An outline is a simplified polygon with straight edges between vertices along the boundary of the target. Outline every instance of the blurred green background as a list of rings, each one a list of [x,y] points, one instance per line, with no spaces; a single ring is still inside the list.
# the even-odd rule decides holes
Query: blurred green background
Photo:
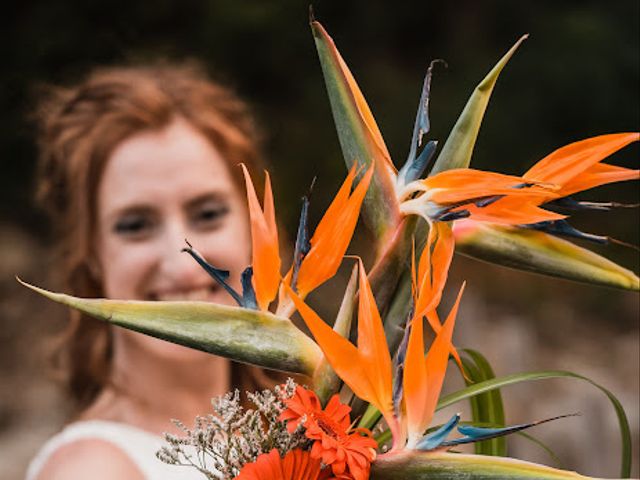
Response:
[[[0,115],[0,295],[3,313],[0,319],[0,478],[21,478],[25,463],[40,442],[63,422],[65,403],[45,379],[41,339],[58,328],[65,311],[35,299],[14,283],[13,274],[47,285],[50,227],[32,202],[35,157],[34,126],[28,121],[39,85],[72,83],[94,66],[162,58],[177,59],[194,58],[204,62],[212,75],[232,86],[252,104],[262,126],[264,150],[273,172],[279,217],[284,227],[294,233],[300,198],[315,175],[319,176],[312,211],[319,216],[345,172],[308,23],[308,3],[299,1],[109,0],[55,2],[50,0],[14,2],[2,12]],[[445,59],[449,68],[437,68],[432,86],[430,138],[444,141],[473,87],[523,32],[531,35],[508,65],[497,84],[474,152],[473,167],[518,174],[554,149],[573,141],[604,133],[638,130],[640,123],[640,1],[461,1],[393,2],[360,0],[347,2],[315,1],[315,15],[332,35],[365,94],[397,164],[405,159],[423,77],[431,59]],[[587,374],[619,394],[629,413],[638,454],[638,295],[531,276],[460,258],[455,259],[451,286],[466,278],[470,286],[459,324],[458,344],[483,350],[495,363],[499,375],[527,369],[564,368]],[[618,452],[614,417],[602,396],[569,381],[506,391],[509,420],[516,422],[580,410],[584,416],[540,432],[565,461],[565,466],[592,475],[614,475]],[[578,215],[573,224],[595,233],[607,234],[636,245],[640,240],[637,209]],[[639,202],[638,182],[605,187],[587,194],[584,198]],[[637,251],[617,247],[595,249],[637,272],[639,263]],[[612,157],[612,163],[637,168],[639,147],[635,145]],[[549,458],[515,441],[511,453],[549,464]]]

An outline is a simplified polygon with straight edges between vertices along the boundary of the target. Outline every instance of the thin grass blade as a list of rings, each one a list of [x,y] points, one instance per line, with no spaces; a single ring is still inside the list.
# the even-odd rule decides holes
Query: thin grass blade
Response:
[[[516,374],[500,377],[477,383],[445,396],[440,399],[437,409],[441,409],[471,397],[511,385],[529,381],[562,378],[572,378],[587,382],[598,389],[607,396],[615,411],[617,417],[621,438],[621,460],[620,477],[629,478],[631,470],[631,435],[628,420],[622,404],[610,391],[588,378],[581,375],[566,371],[541,371]]]

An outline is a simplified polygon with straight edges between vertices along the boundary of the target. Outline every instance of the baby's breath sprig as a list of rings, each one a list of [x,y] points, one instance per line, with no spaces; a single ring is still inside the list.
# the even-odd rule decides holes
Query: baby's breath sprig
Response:
[[[287,431],[286,424],[278,419],[285,408],[284,401],[292,397],[297,385],[291,378],[285,384],[277,386],[272,390],[264,390],[260,392],[247,392],[247,397],[256,408],[246,410],[241,406],[239,390],[212,399],[213,414],[196,417],[192,430],[178,420],[173,420],[174,424],[184,433],[184,437],[165,433],[166,444],[155,455],[166,464],[194,467],[209,480],[231,480],[237,476],[244,465],[255,461],[259,455],[269,452],[275,447],[283,457],[287,452],[296,448],[308,449],[311,442],[304,435],[304,428],[301,424],[292,434]]]

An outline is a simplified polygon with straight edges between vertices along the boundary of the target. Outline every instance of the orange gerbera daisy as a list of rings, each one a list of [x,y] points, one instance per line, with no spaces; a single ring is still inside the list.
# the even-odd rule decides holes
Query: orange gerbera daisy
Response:
[[[370,464],[375,458],[375,449],[378,445],[367,429],[359,429],[349,432],[350,423],[349,414],[352,408],[339,402],[338,395],[334,395],[323,410],[319,400],[314,392],[298,386],[293,397],[285,401],[288,408],[281,414],[280,420],[288,422],[287,427],[290,432],[294,431],[303,420],[306,429],[305,434],[309,439],[315,440],[311,450],[311,457],[322,460],[323,464],[330,465],[334,475],[340,478],[353,478],[357,480],[365,480],[369,477]]]
[[[290,450],[282,459],[278,450],[274,448],[268,453],[262,454],[253,462],[245,465],[234,480],[317,480],[329,478],[330,473],[329,469],[323,470],[320,460],[311,457],[310,452],[299,449]]]
[[[375,449],[379,445],[371,436],[371,432],[366,429],[358,429],[352,433],[333,436],[328,435],[323,432],[320,439],[316,440],[313,445],[311,451],[312,458],[321,459],[324,464],[331,466],[334,475],[340,478],[350,478],[349,474],[354,480],[367,480],[369,476],[370,466],[376,455]]]
[[[320,437],[313,437],[309,436],[309,432],[323,431],[330,435],[334,435],[338,432],[346,432],[350,425],[350,421],[349,414],[351,410],[349,406],[342,404],[339,400],[337,395],[332,396],[327,405],[326,409],[323,410],[320,402],[317,396],[313,391],[297,386],[294,395],[285,401],[288,408],[280,416],[280,421],[287,421],[287,428],[289,432],[293,432],[298,426],[301,421],[305,419],[304,424],[307,431],[307,437],[313,439],[320,439]]]

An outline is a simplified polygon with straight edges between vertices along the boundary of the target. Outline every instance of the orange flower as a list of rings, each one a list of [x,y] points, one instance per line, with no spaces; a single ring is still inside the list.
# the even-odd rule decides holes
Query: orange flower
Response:
[[[324,464],[331,466],[333,474],[339,478],[352,478],[356,480],[368,480],[371,463],[376,457],[375,449],[378,445],[376,441],[370,436],[370,431],[366,436],[362,436],[359,432],[366,429],[358,429],[358,431],[347,435],[343,435],[335,437],[324,435],[321,440],[314,442],[311,451],[312,458],[321,459]]]
[[[436,309],[441,299],[455,247],[455,242],[451,227],[445,222],[434,222],[430,229],[427,242],[420,259],[416,278],[413,271],[414,279],[414,318],[426,317],[435,333],[439,333],[442,326],[437,314]],[[452,355],[465,375],[463,365],[456,349],[452,344],[451,349]]]
[[[303,319],[335,372],[352,390],[357,396],[375,406],[382,414],[391,430],[393,438],[393,449],[404,448],[408,432],[410,445],[414,447],[432,419],[445,375],[449,354],[457,355],[451,341],[454,324],[462,289],[454,306],[445,322],[441,324],[435,311],[441,295],[453,249],[450,227],[444,223],[436,222],[421,262],[419,278],[415,280],[416,304],[421,308],[411,320],[407,349],[402,363],[404,374],[401,390],[397,392],[397,398],[393,398],[391,361],[382,323],[361,260],[359,271],[358,343],[356,347],[325,323],[310,307],[285,285]],[[332,454],[339,456],[346,449],[343,438],[326,434],[321,436],[323,445],[313,447],[316,455],[322,447],[326,453],[322,456],[325,462],[333,460]],[[428,318],[436,332],[436,337],[425,357],[423,333],[423,316]],[[313,410],[296,407],[296,414],[288,413],[290,419],[303,415],[312,416]],[[309,400],[305,403],[315,410],[318,404]],[[364,440],[350,439],[355,445]],[[339,462],[345,458],[336,457]]]
[[[483,216],[484,221],[509,224],[529,223],[561,219],[566,217],[535,207],[535,199],[557,197],[556,191],[559,187],[550,183],[533,181],[520,177],[506,175],[467,168],[448,170],[422,180],[415,181],[407,185],[400,194],[403,201],[400,211],[406,214],[415,214],[424,217],[428,222],[454,220],[460,218]],[[498,202],[482,205],[483,200],[502,197],[515,200],[520,205],[529,206],[512,218],[496,208]],[[414,198],[408,198],[418,192],[425,192]]]
[[[262,454],[252,463],[246,464],[235,478],[235,480],[316,480],[329,478],[329,470],[321,470],[322,465],[319,459],[312,458],[310,452],[299,449],[290,450],[282,459],[277,449],[273,448],[269,453]]]
[[[350,423],[349,414],[352,408],[341,403],[337,394],[331,398],[323,411],[319,400],[314,392],[298,386],[293,397],[284,401],[288,408],[282,413],[279,419],[287,422],[287,429],[292,433],[304,419],[305,435],[310,439],[315,440],[311,452],[313,458],[322,459],[323,464],[330,465],[334,474],[340,478],[353,478],[357,480],[364,480],[368,478],[370,464],[375,458],[375,449],[378,445],[367,429],[358,429],[353,432],[349,432]]]
[[[346,432],[350,425],[350,421],[349,414],[352,409],[348,406],[343,404],[338,400],[338,395],[334,395],[329,401],[324,411],[317,396],[313,391],[297,386],[294,396],[284,401],[288,408],[282,413],[279,419],[282,421],[287,421],[287,428],[289,432],[293,432],[298,426],[302,419],[306,418],[304,423],[307,430],[307,437],[313,439],[318,439],[317,435],[325,431],[327,435],[337,435]],[[313,436],[308,436],[311,431]]]
[[[331,328],[287,285],[283,284],[288,294],[291,298],[334,371],[352,390],[360,398],[374,405],[382,414],[397,438],[397,420],[394,415],[392,401],[392,363],[381,319],[362,263],[360,260],[359,277],[358,331],[358,347],[354,345]]]
[[[358,220],[360,209],[373,174],[373,166],[368,170],[351,193],[357,170],[353,167],[318,225],[310,242],[310,249],[301,262],[295,287],[303,298],[311,291],[335,275],[353,235]],[[273,196],[268,171],[266,174],[263,207],[260,206],[250,175],[245,166],[242,165],[246,185],[252,237],[252,262],[253,272],[252,283],[259,310],[267,310],[277,293],[280,282],[280,257]],[[293,267],[285,277],[285,282],[290,283]],[[279,305],[279,313],[289,314],[286,307]]]
[[[631,132],[597,136],[569,144],[553,152],[538,162],[521,177],[516,177],[470,169],[457,169],[445,171],[423,180],[417,180],[407,185],[400,194],[402,201],[401,212],[420,215],[430,222],[470,217],[475,220],[508,225],[524,225],[561,220],[567,217],[541,208],[544,204],[590,188],[609,183],[640,178],[640,171],[599,163],[605,158],[626,146],[640,139],[640,133]],[[418,192],[418,197],[410,198]]]
[[[464,283],[459,292],[456,302],[444,324],[439,328],[438,332],[425,357],[422,316],[414,316],[411,321],[411,329],[405,358],[403,383],[408,439],[408,447],[414,448],[425,432],[433,417],[441,390],[446,371],[449,354],[453,349],[451,340],[459,304],[464,288]]]

